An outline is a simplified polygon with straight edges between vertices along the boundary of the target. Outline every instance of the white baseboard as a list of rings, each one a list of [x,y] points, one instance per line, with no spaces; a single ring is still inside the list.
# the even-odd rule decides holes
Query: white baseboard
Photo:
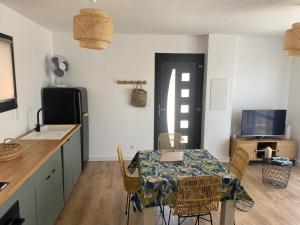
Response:
[[[103,156],[91,156],[89,157],[89,161],[116,161],[118,160],[118,156],[116,155],[107,155]],[[134,155],[123,155],[124,159],[125,160],[129,160],[133,159]]]
[[[106,156],[108,157],[104,156],[99,157],[95,156],[97,157],[89,157],[89,161],[116,161],[116,158],[114,157]]]
[[[230,162],[230,157],[228,156],[220,156],[222,157],[217,157],[217,159],[221,162],[226,163]]]

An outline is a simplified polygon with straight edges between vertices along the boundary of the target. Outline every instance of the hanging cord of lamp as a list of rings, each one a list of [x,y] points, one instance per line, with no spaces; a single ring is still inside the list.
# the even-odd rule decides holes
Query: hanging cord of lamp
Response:
[[[73,35],[74,39],[80,41],[80,47],[84,48],[100,50],[107,48],[108,44],[111,43],[112,39],[113,26],[112,19],[108,17],[105,12],[95,8],[96,0],[90,0],[91,4],[92,4],[92,8],[88,8],[80,9],[80,14],[73,17]]]

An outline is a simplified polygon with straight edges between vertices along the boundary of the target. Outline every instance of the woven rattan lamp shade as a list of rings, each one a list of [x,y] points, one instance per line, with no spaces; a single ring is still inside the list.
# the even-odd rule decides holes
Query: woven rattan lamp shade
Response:
[[[286,30],[284,41],[284,50],[287,50],[289,56],[295,56],[300,55],[300,38],[299,40],[292,29],[291,29],[287,31]]]
[[[300,39],[300,22],[296,23],[295,22],[292,26],[292,30],[293,30],[295,36],[299,39]]]
[[[295,23],[292,25],[292,29],[287,30],[285,34],[284,41],[284,50],[287,50],[289,56],[300,56],[300,23]]]
[[[73,33],[74,39],[79,40],[80,44],[80,47],[99,50],[105,49],[112,40],[112,36],[113,26],[112,20],[108,17],[106,13],[100,10],[92,8],[80,9],[80,15],[74,16],[73,21]]]

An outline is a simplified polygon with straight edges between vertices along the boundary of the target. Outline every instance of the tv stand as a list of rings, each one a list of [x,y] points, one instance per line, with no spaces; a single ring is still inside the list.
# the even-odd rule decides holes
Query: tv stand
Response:
[[[272,156],[277,156],[286,157],[290,159],[291,160],[296,160],[297,144],[295,140],[289,139],[274,137],[276,138],[267,137],[269,138],[258,138],[256,137],[252,138],[242,137],[238,137],[236,138],[232,138],[230,144],[230,157],[232,157],[235,151],[239,148],[241,148],[248,152],[250,161],[257,161],[261,160],[265,153],[265,149],[270,146],[273,150]]]

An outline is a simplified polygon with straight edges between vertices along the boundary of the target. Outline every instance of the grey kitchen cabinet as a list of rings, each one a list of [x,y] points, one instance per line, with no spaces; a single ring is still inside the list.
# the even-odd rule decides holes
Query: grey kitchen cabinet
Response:
[[[66,202],[74,187],[82,171],[82,162],[81,149],[80,130],[78,130],[62,147],[63,162],[64,192],[64,196],[65,202]]]
[[[17,201],[19,201],[20,215],[21,218],[25,218],[23,225],[37,225],[36,212],[35,207],[36,209],[35,200],[35,194],[34,183],[32,179],[30,178],[25,182],[21,188],[19,188],[17,192],[2,205],[1,204],[0,211],[0,218],[4,215],[6,211],[10,209],[13,204]]]
[[[81,149],[81,140],[80,131],[77,131],[64,145],[45,161],[36,172],[27,179],[22,186],[18,188],[16,192],[11,196],[4,203],[0,205],[0,218],[12,207],[17,200],[19,202],[20,216],[25,219],[24,225],[54,225],[59,214],[64,205],[64,196],[69,196],[80,175],[82,170]]]
[[[20,216],[25,219],[24,225],[53,225],[61,210],[64,204],[63,197],[63,188],[62,165],[61,151],[57,151],[54,155],[49,158],[34,175],[27,180],[4,204],[0,208],[0,217],[17,201],[19,201],[20,212]]]
[[[53,225],[61,210],[64,204],[63,195],[63,185],[62,164],[61,151],[57,151],[38,171],[35,176],[35,184],[36,188],[35,192],[36,206],[37,219],[38,225]]]

